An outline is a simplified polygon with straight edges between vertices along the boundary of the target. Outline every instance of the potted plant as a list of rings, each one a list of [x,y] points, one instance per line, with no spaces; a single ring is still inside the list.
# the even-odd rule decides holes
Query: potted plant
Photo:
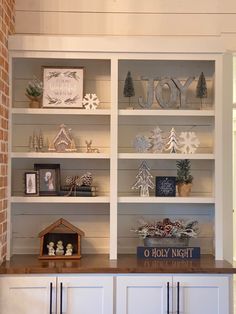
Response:
[[[148,223],[144,221],[140,221],[140,226],[136,229],[131,230],[138,234],[140,238],[144,240],[144,245],[149,247],[164,246],[188,246],[189,242],[189,239],[197,236],[198,226],[198,222],[194,220],[194,221],[185,222],[181,220],[172,221],[168,218],[166,218],[161,221],[155,221],[151,223]]]
[[[193,177],[191,174],[191,167],[190,160],[186,159],[182,160],[180,160],[176,162],[177,168],[177,173],[176,182],[179,196],[189,196],[190,192],[191,192]]]
[[[35,78],[33,80],[29,82],[27,87],[26,88],[26,95],[30,100],[29,107],[32,108],[39,108],[40,106],[41,99],[43,94],[43,84],[39,79]]]

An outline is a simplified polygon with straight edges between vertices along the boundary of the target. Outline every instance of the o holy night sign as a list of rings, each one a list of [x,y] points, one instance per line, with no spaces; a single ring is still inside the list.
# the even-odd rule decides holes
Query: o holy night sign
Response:
[[[154,259],[189,259],[200,258],[200,247],[145,247],[141,246],[143,247],[137,247],[137,257],[141,258]]]

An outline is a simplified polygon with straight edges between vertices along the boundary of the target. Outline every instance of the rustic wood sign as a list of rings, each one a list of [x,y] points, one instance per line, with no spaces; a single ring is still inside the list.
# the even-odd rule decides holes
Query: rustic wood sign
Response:
[[[200,247],[150,247],[140,246],[138,247],[137,248],[137,256],[138,258],[157,259],[191,259],[200,258]]]

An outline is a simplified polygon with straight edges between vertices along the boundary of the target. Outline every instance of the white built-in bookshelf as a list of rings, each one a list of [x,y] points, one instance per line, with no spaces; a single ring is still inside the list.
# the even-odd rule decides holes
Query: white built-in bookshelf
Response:
[[[9,232],[8,259],[13,254],[23,254],[38,253],[39,248],[38,232],[62,216],[85,232],[81,249],[85,253],[99,254],[108,253],[111,259],[116,259],[118,253],[135,253],[140,241],[131,229],[137,226],[140,218],[150,221],[168,217],[172,219],[198,220],[200,225],[199,238],[192,240],[192,245],[200,245],[202,253],[215,254],[217,259],[222,259],[229,254],[225,249],[227,240],[230,236],[231,229],[226,230],[225,226],[229,217],[230,209],[226,207],[229,200],[225,191],[227,168],[223,171],[224,164],[227,160],[227,144],[229,140],[222,137],[228,132],[227,117],[228,111],[223,106],[227,100],[223,86],[223,79],[227,76],[225,56],[221,51],[200,49],[195,53],[189,51],[187,46],[179,51],[173,46],[164,49],[164,43],[160,50],[150,41],[149,51],[143,52],[138,42],[128,50],[120,37],[117,43],[117,51],[111,51],[107,39],[101,39],[101,49],[93,46],[92,38],[80,41],[75,37],[73,47],[58,36],[58,44],[53,47],[49,45],[49,41],[32,41],[30,36],[23,37],[24,46],[18,36],[10,38],[11,86],[9,165]],[[100,106],[95,110],[53,108],[29,108],[25,90],[29,80],[36,76],[41,78],[43,66],[68,66],[85,68],[84,83],[84,93],[95,93],[100,101]],[[98,191],[95,197],[36,196],[32,197],[24,195],[24,173],[33,169],[35,164],[60,164],[62,182],[67,175],[80,175],[89,170],[92,174]],[[140,197],[139,192],[131,189],[141,162],[145,160],[149,166],[153,176],[176,176],[176,160],[190,159],[194,179],[191,197],[155,197],[155,192],[151,191],[150,197]],[[136,134],[148,134],[157,124],[166,134],[173,126],[177,132],[193,131],[199,136],[200,144],[195,154],[169,153],[137,153],[132,145]],[[184,82],[190,76],[196,77],[187,92],[187,108],[161,109],[155,98],[151,109],[142,109],[138,104],[138,97],[146,98],[148,82],[141,80],[141,76],[152,77],[175,77]],[[36,130],[41,130],[45,138],[52,138],[62,123],[70,128],[76,141],[77,152],[69,153],[36,152],[29,151],[29,136]],[[200,101],[195,95],[197,80],[202,70],[207,78],[208,96],[200,110]],[[131,71],[136,95],[130,99],[134,109],[128,109],[128,99],[123,96],[124,81],[128,70]],[[99,147],[100,153],[86,153],[85,141],[91,138],[95,147]]]

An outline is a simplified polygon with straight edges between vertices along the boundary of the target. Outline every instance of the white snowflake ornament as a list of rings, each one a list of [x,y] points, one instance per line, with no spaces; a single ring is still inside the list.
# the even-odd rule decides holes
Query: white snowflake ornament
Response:
[[[89,110],[92,109],[97,109],[97,105],[98,106],[100,102],[96,94],[86,94],[83,99],[82,102],[82,104],[84,108]]]
[[[180,142],[181,146],[180,149],[182,153],[187,154],[191,154],[195,153],[195,152],[198,147],[200,143],[199,139],[198,138],[195,133],[196,132],[181,132],[180,136]]]
[[[151,145],[150,141],[148,137],[144,135],[137,135],[134,140],[134,147],[137,152],[141,152],[142,153],[146,152],[150,149]]]

